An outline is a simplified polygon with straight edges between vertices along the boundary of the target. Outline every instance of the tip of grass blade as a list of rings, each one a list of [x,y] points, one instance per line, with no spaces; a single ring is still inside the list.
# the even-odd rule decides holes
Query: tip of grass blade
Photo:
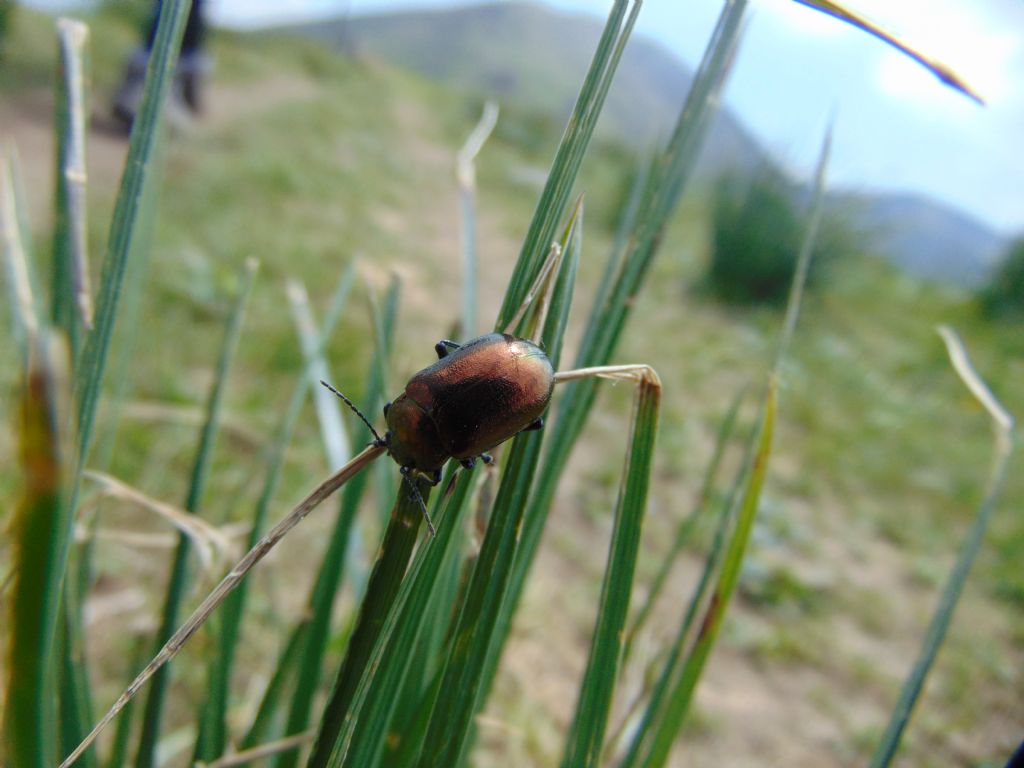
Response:
[[[827,0],[793,0],[798,3],[838,19],[855,27],[886,43],[915,61],[928,70],[945,85],[959,92],[984,107],[985,101],[978,93],[949,67],[941,62],[926,55],[906,43],[891,33],[859,14],[846,8],[841,4]]]

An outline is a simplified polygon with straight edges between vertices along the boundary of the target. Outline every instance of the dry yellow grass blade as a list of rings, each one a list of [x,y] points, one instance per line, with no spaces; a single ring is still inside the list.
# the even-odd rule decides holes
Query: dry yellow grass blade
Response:
[[[796,2],[819,11],[852,25],[885,42],[920,64],[931,72],[943,83],[967,96],[979,104],[984,105],[984,99],[970,86],[946,65],[924,54],[906,43],[860,14],[846,8],[841,4],[827,0],[793,0]]]
[[[231,542],[220,530],[193,514],[167,503],[154,498],[108,474],[93,470],[86,470],[83,476],[99,484],[102,496],[121,499],[137,506],[142,509],[156,514],[192,540],[197,549],[203,570],[208,570],[219,556],[226,556],[231,548]]]

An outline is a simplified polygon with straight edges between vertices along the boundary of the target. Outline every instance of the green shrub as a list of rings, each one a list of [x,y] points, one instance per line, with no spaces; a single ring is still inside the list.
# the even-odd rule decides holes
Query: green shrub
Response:
[[[1007,249],[1005,256],[989,282],[979,293],[978,297],[983,313],[990,318],[1024,317],[1024,235],[1014,240]]]
[[[751,178],[728,175],[719,180],[713,193],[710,258],[704,284],[712,294],[725,301],[743,304],[781,305],[785,302],[795,269],[808,218],[799,201],[799,189],[776,167],[767,165]],[[820,276],[823,256],[831,257],[845,249],[847,240],[842,228],[833,220],[822,226],[823,232],[811,263],[808,285]]]

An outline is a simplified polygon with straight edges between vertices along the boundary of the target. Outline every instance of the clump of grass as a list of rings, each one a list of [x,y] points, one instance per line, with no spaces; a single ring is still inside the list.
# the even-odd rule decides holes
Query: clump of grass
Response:
[[[988,318],[1014,320],[1024,317],[1024,238],[1017,238],[1007,248],[998,266],[986,285],[978,292],[978,301],[982,311]]]
[[[730,174],[719,179],[715,186],[711,211],[711,234],[710,255],[702,283],[704,288],[721,300],[734,304],[780,306],[784,304],[795,275],[800,244],[809,216],[800,200],[802,190],[772,163],[766,163],[748,179]],[[806,282],[811,289],[827,278],[830,265],[853,254],[852,235],[835,215],[831,214],[826,219],[816,243]]]

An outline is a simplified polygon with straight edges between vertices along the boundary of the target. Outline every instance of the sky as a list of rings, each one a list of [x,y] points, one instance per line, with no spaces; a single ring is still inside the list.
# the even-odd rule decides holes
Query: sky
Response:
[[[1006,235],[1024,234],[1024,2],[1020,0],[846,0],[846,4],[952,68],[985,98],[983,107],[944,86],[921,67],[869,35],[789,0],[751,0],[750,21],[724,99],[758,140],[797,176],[809,176],[830,120],[834,120],[834,145],[828,180],[833,187],[923,193],[967,212]],[[472,4],[459,0],[209,0],[210,18],[217,25],[248,27],[327,16],[352,15]],[[721,6],[721,0],[644,0],[635,33],[655,39],[693,67],[699,60]],[[553,8],[604,17],[612,0],[545,0]]]

